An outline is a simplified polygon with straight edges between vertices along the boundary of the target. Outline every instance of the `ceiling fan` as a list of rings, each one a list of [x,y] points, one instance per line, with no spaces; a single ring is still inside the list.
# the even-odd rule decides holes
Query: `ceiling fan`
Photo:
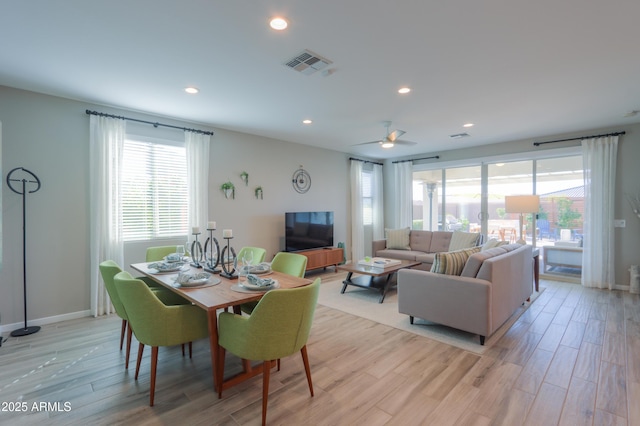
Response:
[[[398,139],[407,132],[398,129],[390,130],[392,121],[386,121],[382,123],[386,129],[386,136],[379,140],[357,144],[356,145],[360,145],[373,144],[378,143],[383,148],[393,148],[396,144],[403,145],[415,145],[416,142],[407,141]]]

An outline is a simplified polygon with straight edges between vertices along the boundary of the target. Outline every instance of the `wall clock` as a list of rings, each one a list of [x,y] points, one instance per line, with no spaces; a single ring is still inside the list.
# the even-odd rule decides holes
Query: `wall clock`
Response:
[[[295,171],[293,175],[292,184],[294,189],[299,193],[306,193],[310,189],[311,183],[311,179],[309,173],[301,167]]]

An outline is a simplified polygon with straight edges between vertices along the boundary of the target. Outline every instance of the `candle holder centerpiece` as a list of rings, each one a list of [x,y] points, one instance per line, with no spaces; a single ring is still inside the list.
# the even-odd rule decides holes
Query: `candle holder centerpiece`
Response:
[[[239,278],[236,269],[237,261],[237,257],[235,251],[231,246],[230,241],[233,237],[231,229],[224,229],[223,232],[223,237],[226,241],[226,244],[224,248],[220,257],[221,258],[220,262],[223,270],[220,275],[226,278],[232,279]]]
[[[215,274],[222,272],[217,268],[220,262],[220,249],[218,241],[213,235],[213,231],[216,229],[215,222],[209,222],[207,229],[209,232],[209,236],[206,241],[204,247],[204,251],[205,263],[204,270]]]
[[[199,227],[192,227],[192,235],[194,235],[194,240],[191,246],[191,255],[192,259],[191,266],[198,268],[202,268],[202,264],[201,264],[203,256],[203,251],[201,243],[198,240],[199,231]]]

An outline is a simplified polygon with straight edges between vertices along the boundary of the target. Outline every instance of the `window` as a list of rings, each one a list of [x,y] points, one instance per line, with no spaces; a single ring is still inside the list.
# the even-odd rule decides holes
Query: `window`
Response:
[[[373,179],[373,175],[372,171],[363,170],[362,175],[362,191],[363,213],[363,225],[373,225],[373,185],[372,183]]]
[[[188,234],[188,202],[186,156],[186,149],[182,143],[165,141],[150,141],[133,137],[124,141],[122,187],[123,236],[125,241],[144,240],[180,236]]]

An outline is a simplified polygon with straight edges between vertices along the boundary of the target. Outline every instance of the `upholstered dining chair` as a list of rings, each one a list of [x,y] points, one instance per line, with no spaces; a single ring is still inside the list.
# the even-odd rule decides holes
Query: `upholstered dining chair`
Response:
[[[279,252],[275,255],[270,268],[275,271],[302,278],[304,277],[308,258],[305,256],[299,254],[286,252]],[[251,302],[240,305],[240,310],[250,315],[257,303],[257,302]],[[239,311],[235,309],[235,313],[239,313]]]
[[[148,247],[146,251],[146,262],[153,262],[162,261],[168,254],[176,253],[176,249],[177,245],[170,245],[168,246],[162,246]]]
[[[100,263],[99,268],[105,287],[117,314],[122,320],[120,342],[120,349],[122,351],[125,333],[127,336],[127,341],[125,363],[125,369],[128,369],[130,354],[132,331],[126,312],[118,294],[115,289],[114,284],[114,276],[123,271],[114,260],[108,260]],[[178,295],[160,286],[161,287],[149,287],[165,305],[171,305],[190,304],[190,302]]]
[[[321,279],[317,278],[311,285],[290,289],[279,289],[268,291],[259,302],[249,317],[225,312],[219,315],[219,350],[217,384],[219,398],[222,398],[222,388],[224,372],[224,363],[226,350],[245,360],[263,361],[262,368],[263,379],[262,424],[265,425],[266,419],[270,373],[272,362],[300,351],[302,357],[311,397],[314,394],[306,346],[312,323],[319,292]]]
[[[252,264],[255,265],[264,262],[266,254],[266,250],[262,248],[254,247],[244,247],[238,252],[237,256],[238,262],[241,262],[244,257],[245,253],[250,252],[253,254]]]
[[[152,347],[151,360],[150,406],[154,406],[156,375],[159,346],[173,346],[209,337],[207,314],[203,309],[193,305],[178,305],[166,306],[143,281],[132,277],[127,271],[116,274],[114,278],[114,286],[119,296],[135,336],[139,343],[139,347],[136,365],[135,378],[137,380],[145,344]]]

